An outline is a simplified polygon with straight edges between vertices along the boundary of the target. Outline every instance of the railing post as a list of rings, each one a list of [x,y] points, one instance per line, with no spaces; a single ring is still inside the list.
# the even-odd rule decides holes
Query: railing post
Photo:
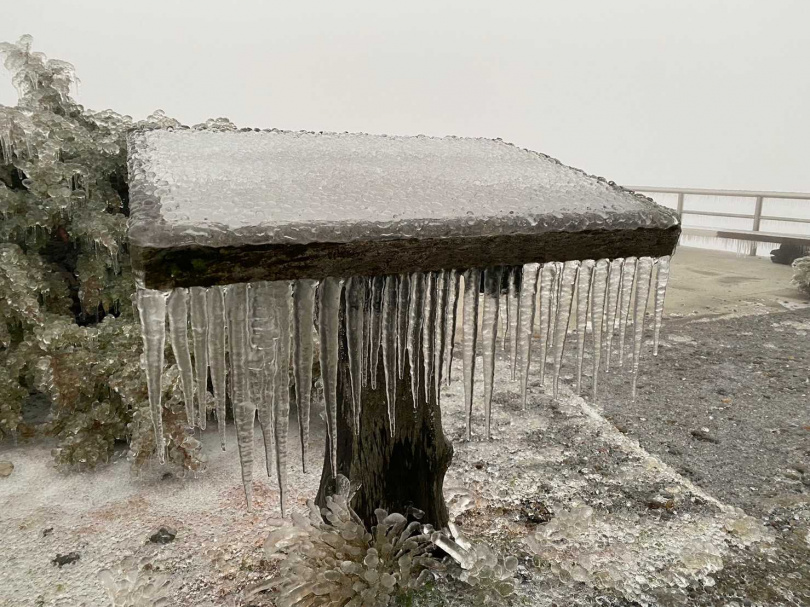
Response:
[[[682,217],[684,205],[684,193],[679,191],[677,199],[677,213],[680,221],[682,221]]]
[[[763,200],[763,196],[757,196],[756,198],[753,222],[752,231],[756,232],[760,231],[760,225],[762,212]],[[755,256],[757,252],[757,244],[755,240],[751,245],[750,255]]]

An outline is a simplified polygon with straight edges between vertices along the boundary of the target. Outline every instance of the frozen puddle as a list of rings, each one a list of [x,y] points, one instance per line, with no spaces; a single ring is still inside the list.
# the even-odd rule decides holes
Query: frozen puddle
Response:
[[[560,401],[551,403],[552,377],[547,378],[545,395],[538,382],[529,382],[526,412],[521,410],[521,382],[512,380],[499,345],[491,417],[492,441],[484,441],[483,411],[474,411],[472,441],[466,441],[467,425],[462,381],[443,388],[442,412],[446,435],[454,442],[455,456],[444,486],[456,522],[473,541],[482,541],[519,559],[517,594],[535,605],[590,603],[597,597],[614,597],[646,604],[679,604],[690,586],[699,593],[714,584],[714,575],[740,550],[768,550],[770,539],[759,522],[713,499],[615,429],[595,409],[560,385]],[[12,476],[0,480],[0,522],[5,534],[0,546],[0,605],[82,606],[111,605],[98,574],[107,567],[123,578],[118,568],[127,557],[147,558],[141,578],[165,574],[170,580],[167,604],[198,607],[272,605],[272,592],[244,599],[244,589],[272,576],[276,566],[263,560],[261,545],[280,515],[275,482],[262,476],[253,485],[254,513],[247,513],[236,453],[221,451],[216,428],[202,434],[209,470],[195,478],[163,478],[167,469],[158,465],[136,477],[125,460],[94,472],[62,474],[53,469],[48,445],[22,446],[1,453],[16,464]],[[303,509],[304,500],[315,495],[321,470],[325,428],[320,401],[313,400],[312,446],[305,475],[298,461],[289,467],[289,509]],[[458,604],[459,589],[439,586],[428,604]],[[162,526],[176,529],[176,539],[166,545],[148,540]],[[74,551],[80,560],[59,567],[51,560]],[[299,448],[297,427],[290,433],[291,453]],[[257,467],[263,467],[263,449],[255,449]],[[452,374],[462,377],[459,351]],[[234,444],[233,427],[228,425],[226,440]],[[484,381],[476,381],[477,390],[484,390]],[[621,370],[630,382],[630,368]]]

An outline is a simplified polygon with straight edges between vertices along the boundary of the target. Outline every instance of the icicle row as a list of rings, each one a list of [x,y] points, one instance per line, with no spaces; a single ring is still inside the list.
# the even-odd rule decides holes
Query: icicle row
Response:
[[[592,327],[593,395],[597,395],[601,357],[609,368],[614,327],[619,324],[619,365],[623,364],[624,338],[631,308],[633,312],[632,392],[635,396],[644,329],[644,317],[652,283],[655,287],[654,354],[657,350],[670,262],[669,256],[654,260],[650,257],[561,263],[531,264],[508,270],[502,296],[503,268],[452,270],[368,278],[357,277],[346,280],[344,327],[340,327],[343,284],[338,278],[324,279],[318,288],[316,280],[266,282],[206,288],[176,289],[170,292],[138,289],[137,300],[144,336],[144,360],[159,461],[166,459],[162,423],[161,381],[167,317],[171,347],[179,369],[188,425],[204,426],[209,397],[206,389],[210,375],[221,441],[225,448],[225,388],[230,387],[246,502],[252,504],[253,429],[256,412],[263,433],[268,475],[277,477],[283,515],[287,510],[287,450],[290,410],[290,366],[295,381],[302,463],[306,467],[312,381],[314,311],[317,291],[321,369],[325,402],[330,472],[337,474],[337,382],[340,329],[344,329],[353,432],[360,433],[363,385],[367,379],[375,390],[380,356],[382,360],[389,432],[396,433],[397,382],[405,380],[405,356],[409,358],[411,392],[416,407],[422,398],[438,405],[442,379],[451,375],[461,277],[463,273],[463,373],[467,437],[471,440],[477,344],[482,341],[484,435],[490,439],[496,351],[500,329],[514,376],[520,369],[521,401],[525,408],[537,308],[539,375],[543,381],[547,359],[553,367],[552,392],[557,399],[570,319],[576,301],[577,366],[576,387],[580,392],[588,319]],[[482,325],[479,329],[479,304],[482,309]]]

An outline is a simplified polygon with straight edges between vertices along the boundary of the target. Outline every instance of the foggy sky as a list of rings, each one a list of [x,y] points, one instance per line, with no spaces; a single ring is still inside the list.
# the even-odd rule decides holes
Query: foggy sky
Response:
[[[189,125],[210,117],[227,116],[240,126],[388,133],[500,137],[621,183],[669,186],[810,191],[810,3],[806,0],[620,0],[507,2],[469,0],[454,2],[386,1],[279,2],[143,0],[1,0],[0,40],[14,41],[23,33],[33,34],[35,49],[74,63],[81,81],[78,100],[91,109],[111,108],[141,119],[158,107]],[[6,72],[0,69],[0,104],[13,105],[17,99]]]

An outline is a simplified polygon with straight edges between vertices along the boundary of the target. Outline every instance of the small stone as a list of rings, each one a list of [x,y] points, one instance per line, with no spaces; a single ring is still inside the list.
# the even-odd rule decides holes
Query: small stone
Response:
[[[164,527],[161,527],[157,532],[150,536],[149,540],[153,543],[160,544],[167,544],[175,540],[176,534],[176,530]]]
[[[57,554],[55,558],[51,562],[61,568],[63,565],[70,564],[77,562],[80,558],[79,553],[75,552],[71,552],[66,554]]]
[[[702,429],[692,430],[690,433],[693,438],[700,441],[713,443],[714,444],[720,444],[720,439],[713,435],[706,428],[700,428]]]
[[[14,464],[10,461],[4,460],[0,462],[0,477],[7,477],[11,474],[14,469]]]

